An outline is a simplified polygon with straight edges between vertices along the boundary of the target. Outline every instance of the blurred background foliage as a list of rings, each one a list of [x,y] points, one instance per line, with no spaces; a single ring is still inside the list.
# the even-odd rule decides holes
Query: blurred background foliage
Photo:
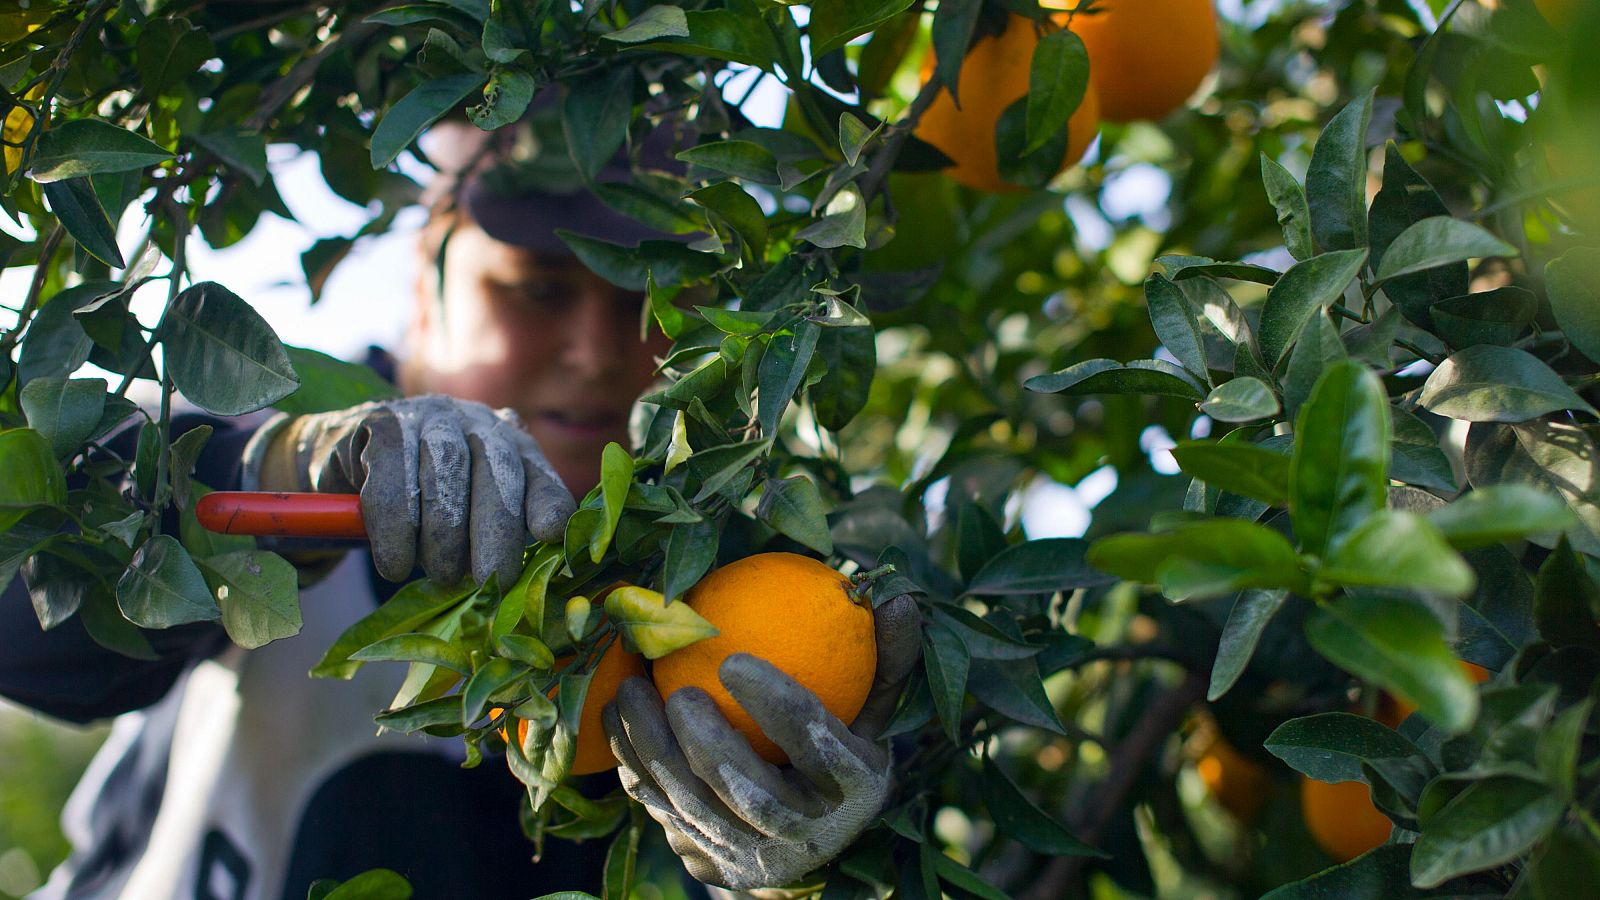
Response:
[[[1191,105],[1157,123],[1107,124],[1086,162],[1059,175],[1050,191],[1000,195],[970,191],[937,174],[894,174],[890,186],[900,216],[892,240],[866,255],[862,297],[877,326],[879,365],[866,410],[838,440],[800,420],[790,439],[838,454],[858,488],[887,483],[925,505],[935,541],[952,554],[959,530],[937,527],[966,505],[983,508],[1013,536],[1099,535],[1144,527],[1155,513],[1180,507],[1189,483],[1163,451],[1176,439],[1205,436],[1206,423],[1188,401],[1130,396],[1066,398],[1024,392],[1024,380],[1092,358],[1139,359],[1157,354],[1142,285],[1158,256],[1173,254],[1252,260],[1283,269],[1290,260],[1260,176],[1263,153],[1303,179],[1316,133],[1334,112],[1371,89],[1380,94],[1367,144],[1377,149],[1391,137],[1458,216],[1477,210],[1523,250],[1527,270],[1539,270],[1570,243],[1570,223],[1587,215],[1580,174],[1565,203],[1546,195],[1553,169],[1590,174],[1583,91],[1588,62],[1577,55],[1529,70],[1531,48],[1550,46],[1549,27],[1529,0],[1442,3],[1437,0],[1258,1],[1223,5],[1221,62]],[[1135,776],[1101,843],[1112,856],[1091,881],[1093,896],[1253,896],[1333,863],[1308,836],[1293,772],[1260,748],[1267,733],[1288,716],[1381,702],[1308,648],[1292,608],[1268,629],[1245,680]],[[1112,767],[1103,747],[1126,737],[1148,705],[1192,671],[1208,671],[1230,605],[1225,600],[1178,605],[1122,584],[1088,607],[1064,611],[1101,658],[1052,677],[1045,686],[1070,735],[1021,728],[1005,733],[1005,756],[1025,763],[1013,776],[1045,808],[1075,808]],[[102,732],[60,728],[24,713],[0,711],[0,897],[25,892],[66,850],[55,823],[65,796]],[[323,170],[334,190],[382,198],[373,228],[380,231],[415,193],[407,180],[368,168],[360,123],[304,122],[303,145],[324,147]],[[962,810],[981,806],[973,783],[939,784],[933,830],[949,849],[984,843]],[[238,181],[241,203],[200,219],[201,234],[216,246],[238,240],[274,202]],[[912,48],[871,109],[892,120],[917,92],[929,23],[925,15]],[[1006,882],[1024,882],[1038,858],[1014,843],[988,843],[992,858],[965,860]],[[1399,133],[1413,62],[1426,46],[1436,80],[1418,98],[1437,115]],[[315,288],[348,244],[313,248],[304,265]],[[1537,76],[1577,86],[1572,101],[1546,113]],[[1425,41],[1446,14],[1454,19],[1449,40]],[[332,76],[370,85],[376,72],[342,71]],[[401,65],[399,51],[370,59],[375,68]],[[872,47],[858,43],[847,52],[854,66]],[[1235,299],[1247,305],[1252,287],[1236,284]],[[1564,159],[1545,146],[1575,146]],[[1486,282],[1509,273],[1479,271]]]

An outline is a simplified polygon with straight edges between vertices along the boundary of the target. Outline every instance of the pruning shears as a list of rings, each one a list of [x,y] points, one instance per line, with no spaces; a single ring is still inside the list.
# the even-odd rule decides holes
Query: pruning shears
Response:
[[[220,491],[207,494],[196,501],[195,514],[200,525],[210,531],[224,534],[346,540],[366,540],[367,536],[359,495],[309,492],[286,492]]]

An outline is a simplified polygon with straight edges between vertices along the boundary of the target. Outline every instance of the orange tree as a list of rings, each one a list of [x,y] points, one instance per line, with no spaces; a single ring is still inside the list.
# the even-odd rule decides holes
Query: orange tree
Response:
[[[315,674],[344,678],[369,661],[406,661],[412,672],[380,724],[462,737],[472,766],[494,755],[527,786],[529,835],[615,836],[606,894],[628,896],[645,821],[620,795],[592,801],[564,784],[594,660],[618,639],[654,658],[708,632],[679,597],[715,565],[765,550],[798,551],[848,569],[893,565],[874,595],[915,594],[924,613],[924,661],[894,715],[901,778],[881,821],[824,872],[827,897],[1025,896],[1211,889],[1279,896],[1573,895],[1600,879],[1594,698],[1600,670],[1600,452],[1596,443],[1600,284],[1595,168],[1600,11],[1528,2],[1282,4],[1221,25],[1221,61],[1197,99],[1161,121],[1104,126],[1088,163],[1058,174],[1094,61],[1060,12],[1018,2],[696,2],[100,3],[15,6],[0,24],[7,267],[32,267],[26,292],[9,297],[0,360],[0,573],[24,573],[43,628],[78,615],[94,638],[125,653],[148,652],[148,629],[218,619],[244,647],[291,637],[300,627],[293,570],[273,554],[195,528],[191,468],[204,432],[168,440],[172,393],[214,413],[337,408],[387,391],[364,370],[280,342],[244,297],[185,277],[186,242],[233,243],[267,211],[286,214],[265,159],[269,142],[315,149],[330,187],[377,213],[359,234],[318,244],[301,260],[313,290],[357,239],[385,229],[417,189],[394,165],[430,123],[460,107],[482,129],[534,127],[564,145],[580,180],[655,124],[682,130],[684,173],[641,171],[629,184],[588,184],[606,203],[686,240],[623,246],[572,236],[568,244],[596,273],[648,296],[649,324],[674,340],[637,447],[608,447],[600,486],[581,502],[561,545],[534,544],[514,585],[410,585],[333,645]],[[990,119],[996,167],[1020,194],[971,192],[939,173],[951,161],[912,135],[942,93],[962,98],[965,50],[1005,30],[1013,14],[1037,30],[1026,93]],[[1387,841],[1336,867],[1306,833],[1292,786],[1299,777],[1358,786],[1389,824]],[[1115,478],[1081,539],[1023,528],[1051,483],[1074,484]],[[1223,809],[1194,771],[1194,725],[1266,774]],[[788,91],[788,120],[764,125],[720,84],[743,69]],[[168,297],[158,322],[132,316],[129,294],[158,281]],[[391,873],[313,895],[405,893]],[[130,422],[140,430],[131,460],[104,452],[102,438]],[[144,232],[126,253],[112,226],[138,204]],[[1393,728],[1377,713],[1382,691],[1417,710]],[[564,99],[523,121],[533,95],[554,83]],[[655,590],[611,591],[601,618],[584,601],[621,580]],[[150,410],[126,398],[141,379],[158,387]],[[1157,202],[1129,205],[1137,183],[1157,185]],[[163,532],[161,513],[176,506],[183,527]],[[1493,673],[1477,686],[1458,659]],[[1118,14],[1103,0],[1072,16]]]

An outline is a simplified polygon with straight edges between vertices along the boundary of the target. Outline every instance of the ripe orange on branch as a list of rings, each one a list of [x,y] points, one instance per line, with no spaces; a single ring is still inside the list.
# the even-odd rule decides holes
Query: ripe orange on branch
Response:
[[[646,675],[642,656],[624,649],[620,640],[614,640],[595,665],[580,714],[575,755],[570,772],[574,775],[587,775],[615,768],[619,764],[610,749],[602,722],[602,711],[614,698],[621,683],[629,677]],[[525,719],[519,723],[518,742],[525,742],[529,725]],[[571,662],[572,656],[557,661],[556,667],[559,671]]]
[[[848,578],[819,561],[791,553],[772,552],[753,555],[715,570],[690,589],[681,600],[718,629],[718,633],[665,655],[653,662],[653,680],[663,698],[686,686],[704,689],[733,727],[748,738],[754,750],[767,761],[783,764],[788,758],[723,687],[718,674],[722,662],[733,653],[747,653],[764,659],[815,693],[828,711],[846,723],[852,722],[866,700],[876,669],[876,643],[871,606],[858,599]]]
[[[1220,46],[1213,0],[1097,0],[1097,12],[1071,16],[1070,28],[1082,38],[1089,57],[1091,90],[1098,96],[1100,118],[1112,122],[1157,120],[1185,104],[1217,62]],[[1046,0],[1042,6],[1072,10],[1083,4],[1078,0]],[[1060,15],[1054,18],[1065,23],[1068,16]]]
[[[1033,51],[1040,41],[1039,24],[1022,16],[1009,15],[1004,32],[975,41],[962,63],[959,84],[961,105],[958,109],[948,91],[941,91],[919,120],[915,133],[922,140],[937,148],[955,163],[946,172],[959,183],[980,190],[1005,193],[1024,189],[1001,178],[994,134],[1005,109],[1028,93]],[[1059,169],[1065,169],[1080,160],[1098,131],[1099,109],[1092,85],[1068,122],[1068,146]],[[936,59],[930,51],[923,64],[923,83],[932,78]]]

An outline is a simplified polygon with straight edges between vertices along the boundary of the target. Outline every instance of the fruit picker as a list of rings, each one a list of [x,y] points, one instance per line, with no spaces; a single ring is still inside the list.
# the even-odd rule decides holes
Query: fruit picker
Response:
[[[281,416],[260,426],[192,414],[174,417],[174,436],[204,424],[213,429],[193,473],[209,489],[348,493],[342,530],[366,544],[302,569],[301,632],[252,650],[232,645],[213,621],[160,629],[135,628],[116,615],[108,586],[75,584],[70,569],[47,555],[34,557],[0,602],[0,695],[66,721],[114,720],[109,736],[70,798],[62,823],[73,848],[38,897],[220,895],[251,899],[302,896],[310,882],[386,866],[410,878],[417,896],[528,896],[570,888],[599,892],[605,847],[549,840],[537,864],[517,824],[521,790],[501,765],[462,768],[460,741],[374,733],[371,716],[392,698],[404,672],[366,666],[345,681],[305,676],[337,637],[397,591],[396,580],[511,577],[529,539],[556,539],[578,493],[596,483],[601,450],[610,440],[628,444],[628,410],[653,379],[658,345],[638,342],[639,293],[619,289],[583,268],[553,233],[557,226],[627,244],[649,235],[558,172],[566,153],[557,138],[485,147],[489,135],[449,122],[425,136],[424,150],[442,170],[418,244],[419,274],[397,380],[406,397],[308,416]],[[880,729],[920,646],[914,605],[902,598],[877,609],[878,670],[873,693],[852,726],[834,717],[782,672],[756,659],[736,656],[721,669],[722,681],[794,761],[783,768],[756,758],[692,689],[662,700],[646,681],[630,681],[606,716],[624,787],[663,825],[691,875],[707,883],[746,891],[794,884],[838,853],[878,814],[887,798],[891,767]],[[113,619],[72,616],[43,629],[32,610],[68,589],[85,592],[84,608],[109,610]],[[602,181],[630,177],[625,159],[603,170]],[[133,433],[108,442],[129,457]],[[553,159],[517,159],[529,146]],[[174,514],[162,533],[181,532]]]

